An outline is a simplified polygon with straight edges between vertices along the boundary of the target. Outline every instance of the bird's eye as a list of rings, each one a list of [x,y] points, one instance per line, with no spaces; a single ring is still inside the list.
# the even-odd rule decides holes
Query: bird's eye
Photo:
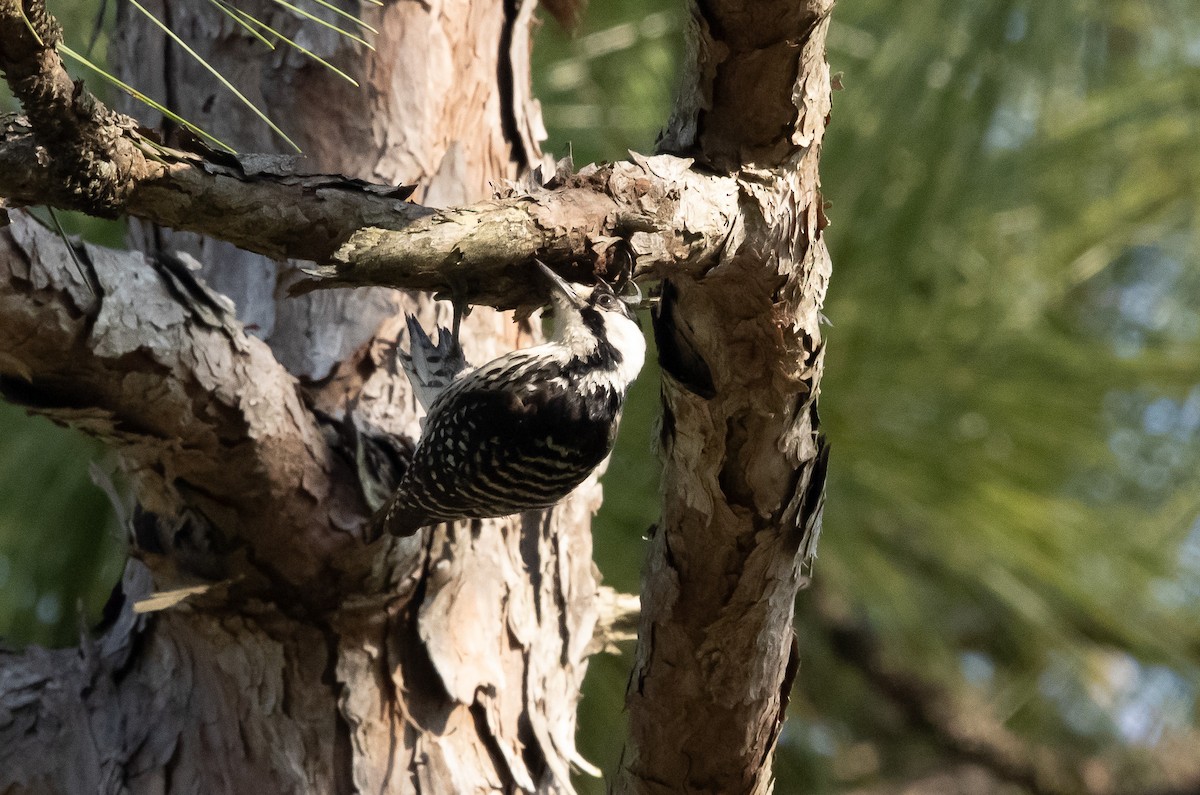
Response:
[[[600,296],[598,300],[601,307],[605,309],[613,309],[616,305],[616,299],[612,294],[606,293]]]

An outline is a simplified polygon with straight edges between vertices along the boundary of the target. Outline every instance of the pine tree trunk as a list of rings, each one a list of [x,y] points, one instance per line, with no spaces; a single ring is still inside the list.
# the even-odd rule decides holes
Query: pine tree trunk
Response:
[[[555,511],[445,528],[365,554],[349,527],[366,510],[354,489],[353,462],[330,459],[296,477],[267,478],[283,488],[264,502],[272,510],[248,511],[205,486],[241,445],[239,440],[195,442],[194,455],[182,466],[170,449],[175,429],[133,429],[122,453],[140,505],[122,617],[92,650],[36,652],[4,661],[3,676],[21,685],[0,702],[0,790],[30,792],[449,792],[568,791],[577,700],[596,614],[589,523],[600,492],[593,480]],[[433,206],[477,201],[539,159],[537,107],[528,102],[531,2],[363,5],[363,18],[379,30],[372,53],[271,3],[241,6],[357,78],[360,89],[284,47],[271,54],[209,3],[149,3],[146,8],[184,34],[195,50],[234,82],[305,150],[296,171],[338,173],[377,182],[420,185],[414,199]],[[330,291],[289,299],[281,288],[296,278],[292,267],[214,240],[138,223],[131,236],[148,253],[184,251],[199,259],[206,284],[235,299],[237,316],[270,350],[251,339],[210,339],[195,355],[219,361],[248,348],[247,369],[275,358],[288,369],[245,372],[247,380],[297,378],[301,397],[261,424],[293,422],[312,449],[349,420],[365,431],[416,435],[416,417],[406,381],[389,363],[405,310],[448,324],[447,306],[384,288]],[[122,4],[113,58],[121,76],[241,151],[280,151],[285,145],[129,4]],[[464,323],[463,346],[474,363],[535,340],[540,326],[480,307]],[[171,609],[134,618],[128,601],[158,591],[214,582],[222,584]],[[243,411],[248,395],[227,394],[206,406],[211,411]],[[147,304],[162,286],[150,284],[130,304]],[[119,333],[145,334],[145,316]]]
[[[823,236],[825,218],[817,168],[832,92],[824,41],[833,0],[745,4],[737,0],[714,0],[693,5],[690,70],[659,149],[697,159],[700,166],[734,178],[739,196],[738,217],[713,264],[668,273],[654,327],[664,376],[660,443],[664,460],[662,520],[652,535],[643,578],[638,650],[626,697],[631,727],[615,789],[622,793],[768,793],[774,788],[771,766],[800,657],[793,625],[794,601],[815,553],[823,503],[827,452],[817,412],[824,347],[819,320],[831,267]]]

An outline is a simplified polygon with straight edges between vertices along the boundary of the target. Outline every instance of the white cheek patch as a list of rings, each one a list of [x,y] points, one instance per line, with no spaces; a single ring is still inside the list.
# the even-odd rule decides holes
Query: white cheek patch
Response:
[[[619,377],[626,387],[636,378],[644,363],[646,348],[645,339],[639,326],[633,321],[621,315],[607,312],[604,317],[608,339],[622,355],[622,360],[618,367]]]

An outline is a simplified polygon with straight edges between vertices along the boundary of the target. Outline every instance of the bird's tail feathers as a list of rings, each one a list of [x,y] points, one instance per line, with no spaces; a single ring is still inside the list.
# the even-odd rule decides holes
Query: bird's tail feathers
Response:
[[[399,351],[400,362],[409,379],[419,403],[427,412],[440,392],[453,381],[456,376],[468,367],[460,345],[450,329],[436,325],[438,341],[434,344],[414,315],[406,315],[410,343],[408,352]]]

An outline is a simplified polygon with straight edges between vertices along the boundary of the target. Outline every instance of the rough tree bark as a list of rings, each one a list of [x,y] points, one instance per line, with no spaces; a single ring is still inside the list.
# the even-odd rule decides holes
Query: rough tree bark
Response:
[[[695,157],[700,165],[737,179],[740,214],[715,261],[702,271],[672,271],[666,279],[655,329],[663,372],[663,415],[660,439],[664,461],[662,521],[652,537],[642,584],[642,611],[636,660],[627,695],[631,729],[616,785],[617,792],[768,792],[772,789],[771,762],[799,659],[791,620],[804,566],[815,550],[823,501],[826,449],[818,430],[817,405],[823,348],[818,320],[830,272],[818,171],[821,142],[830,110],[830,76],[825,57],[825,35],[833,0],[798,3],[745,3],[734,1],[699,3],[693,7],[690,70],[659,149]]]
[[[0,790],[39,792],[569,792],[578,691],[605,603],[591,563],[589,519],[600,498],[594,479],[554,511],[428,530],[414,538],[363,546],[362,527],[397,442],[418,432],[413,400],[391,357],[405,309],[445,320],[445,306],[386,287],[457,290],[478,304],[529,309],[539,298],[525,271],[533,255],[586,277],[632,257],[639,274],[665,280],[655,327],[664,366],[662,449],[666,467],[663,519],[650,541],[637,660],[629,691],[630,736],[615,786],[621,792],[764,792],[795,666],[791,607],[818,532],[825,459],[814,410],[822,364],[818,314],[829,272],[816,167],[830,100],[823,39],[830,1],[708,2],[693,10],[692,61],[658,157],[551,175],[538,146],[541,122],[529,90],[528,57],[533,1],[363,4],[376,50],[364,51],[265,2],[251,11],[359,79],[361,92],[287,51],[264,58],[244,31],[208,4],[147,4],[296,138],[308,159],[216,156],[169,134],[164,145],[71,87],[53,51],[57,33],[38,0],[0,0],[0,66],[27,114],[0,126],[0,197],[136,217],[131,253],[81,247],[82,274],[57,239],[15,210],[0,235],[0,384],[6,397],[112,443],[136,503],[128,517],[132,557],[105,631],[75,649],[0,656]],[[128,79],[243,151],[270,151],[278,142],[139,16],[126,15],[113,51]],[[471,315],[463,341],[473,362],[534,341],[539,327],[482,308]],[[308,278],[281,257],[309,259]],[[540,165],[546,180],[515,180]],[[305,295],[285,297],[305,277]]]

